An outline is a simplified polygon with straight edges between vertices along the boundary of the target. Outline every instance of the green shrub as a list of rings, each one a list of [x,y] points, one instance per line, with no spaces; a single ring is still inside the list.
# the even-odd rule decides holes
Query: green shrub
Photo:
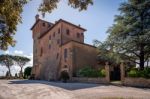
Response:
[[[141,74],[143,74],[141,76],[145,78],[150,78],[150,68],[147,67],[145,68],[144,69]]]
[[[101,69],[100,71],[99,69],[99,75],[97,76],[101,77],[105,77],[106,76],[106,72],[105,69]]]
[[[85,68],[80,69],[78,73],[79,76],[82,77],[105,77],[105,70],[104,69],[100,70],[96,70],[89,67],[85,67]]]
[[[136,70],[131,70],[127,73],[129,77],[138,77],[139,75],[138,76],[138,71]]]
[[[150,78],[150,68],[144,68],[144,70],[139,70],[134,68],[132,69],[127,73],[129,77],[137,77]]]
[[[31,75],[32,67],[26,67],[24,71],[24,79],[30,78],[28,77]]]
[[[89,67],[85,67],[85,68],[80,69],[78,73],[79,76],[84,77],[90,77],[96,75],[95,73],[94,75],[94,70]]]

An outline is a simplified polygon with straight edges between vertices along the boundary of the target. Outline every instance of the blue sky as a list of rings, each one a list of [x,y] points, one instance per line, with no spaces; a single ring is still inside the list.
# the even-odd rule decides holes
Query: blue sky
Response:
[[[50,14],[46,14],[45,18],[42,18],[42,16],[39,16],[43,19],[52,22],[54,22],[60,19],[61,18],[71,22],[77,25],[79,24],[83,27],[87,29],[87,32],[85,32],[85,43],[92,44],[93,40],[96,39],[101,40],[99,41],[104,41],[107,36],[106,32],[108,28],[109,27],[113,24],[114,16],[114,15],[119,14],[118,9],[120,3],[126,1],[124,0],[94,0],[94,4],[93,6],[89,6],[88,10],[80,12],[76,9],[74,9],[67,5],[67,0],[60,0],[63,1],[58,4],[58,9],[56,9]],[[16,32],[15,38],[17,41],[17,43],[15,47],[9,47],[9,49],[7,49],[11,52],[18,51],[23,51],[24,54],[28,54],[32,53],[33,46],[32,39],[32,32],[30,29],[33,24],[34,24],[35,20],[35,16],[38,12],[40,14],[37,10],[38,7],[41,1],[42,0],[31,0],[26,6],[25,4],[24,10],[22,14],[22,21],[23,23],[18,25],[17,34]]]
[[[96,39],[102,41],[104,41],[105,40],[107,36],[106,32],[109,27],[113,24],[114,16],[115,15],[119,14],[118,8],[119,8],[120,3],[125,1],[127,0],[94,0],[94,5],[87,7],[89,8],[85,11],[79,12],[78,9],[74,9],[67,5],[67,0],[60,0],[62,1],[58,4],[58,8],[54,10],[53,11],[50,15],[48,12],[44,18],[40,15],[40,18],[54,23],[56,21],[60,19],[60,18],[68,21],[74,24],[79,25],[79,24],[84,28],[88,30],[85,33],[85,43],[92,44],[93,40]],[[17,41],[17,43],[15,47],[9,47],[7,53],[14,54],[19,54],[26,55],[32,58],[33,41],[32,40],[32,32],[30,29],[34,23],[35,21],[35,16],[36,14],[40,14],[37,10],[38,7],[41,1],[42,0],[31,0],[26,6],[25,4],[24,10],[22,14],[22,24],[19,24],[17,30],[17,34],[16,32],[15,38]]]

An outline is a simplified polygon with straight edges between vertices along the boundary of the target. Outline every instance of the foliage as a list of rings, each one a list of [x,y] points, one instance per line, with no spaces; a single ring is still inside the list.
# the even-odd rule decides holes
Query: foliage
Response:
[[[17,30],[17,25],[22,22],[21,20],[22,16],[21,18],[21,13],[23,12],[23,8],[25,4],[26,4],[31,0],[0,0],[0,49],[3,50],[7,50],[9,45],[14,46],[15,46],[16,41],[15,41],[13,36],[14,36]],[[57,4],[62,0],[42,0],[42,1],[41,5],[40,5],[38,10],[43,13],[44,16],[46,12],[47,12],[51,13],[56,7],[57,9]],[[92,0],[68,0],[68,5],[69,5],[74,8],[79,8],[80,12],[82,10],[86,10],[88,6],[88,5],[93,4]]]
[[[108,62],[113,65],[117,65],[123,61],[124,60],[126,59],[123,57],[125,55],[116,52],[114,51],[113,50],[112,46],[108,45],[107,41],[103,42],[103,43],[97,40],[95,40],[93,41],[94,45],[95,46],[96,46],[99,51],[99,53],[97,59],[98,61],[107,62]]]
[[[102,69],[98,71],[98,77],[105,77],[106,76],[106,72],[105,69]]]
[[[15,62],[19,67],[20,65],[21,70],[20,71],[20,76],[23,77],[23,73],[22,70],[26,63],[30,61],[30,59],[26,57],[22,56],[14,56],[12,57]]]
[[[127,73],[129,77],[137,77],[150,78],[150,68],[146,67],[146,68],[143,69],[145,70],[140,70],[133,68],[135,69],[132,69]]]
[[[150,19],[150,13],[149,15],[150,7],[150,0],[128,0],[128,2],[126,2],[122,3],[119,9],[120,13],[121,11],[120,15],[117,15],[115,19],[115,24],[113,24],[113,26],[108,29],[109,36],[108,37],[106,41],[107,41],[107,45],[108,45],[113,48],[113,51],[118,52],[125,55],[129,60],[139,64],[140,65],[140,69],[144,69],[144,63],[150,56]],[[136,62],[135,60],[140,60],[140,62]]]
[[[2,66],[6,66],[8,69],[8,75],[11,76],[11,70],[10,69],[13,64],[14,66],[14,63],[12,59],[13,56],[11,55],[0,55],[0,63]]]
[[[56,7],[57,9],[57,4],[61,1],[63,0],[43,0],[43,1],[40,6],[38,10],[42,12],[44,16],[46,11],[47,12],[51,13],[53,9],[54,10]],[[86,10],[89,5],[93,5],[93,0],[68,0],[68,5],[76,9],[79,9],[79,11]]]
[[[26,67],[24,71],[24,78],[28,78],[31,74],[32,67]]]
[[[79,76],[84,77],[105,77],[105,70],[104,69],[100,70],[96,70],[89,67],[85,67],[85,68],[80,69],[78,73]]]
[[[27,3],[28,0],[1,0],[0,3],[0,27],[1,25],[0,30],[0,49],[5,50],[7,49],[9,45],[10,45],[14,46],[15,42],[13,38],[13,36],[15,33],[17,29],[17,25],[21,22],[21,14],[23,10],[23,6]]]
[[[23,76],[22,69],[25,64],[31,60],[27,58],[22,56],[17,56],[9,55],[5,54],[7,55],[0,55],[0,63],[2,66],[6,66],[8,69],[8,73],[10,77],[11,75],[11,69],[10,71],[11,65],[12,67],[15,63],[20,66],[21,70],[20,72],[21,76]]]
[[[138,70],[131,70],[128,72],[128,76],[131,77],[139,77],[139,75]]]
[[[62,82],[67,82],[68,79],[69,81],[69,75],[67,71],[62,71],[61,74],[60,78],[64,81]]]

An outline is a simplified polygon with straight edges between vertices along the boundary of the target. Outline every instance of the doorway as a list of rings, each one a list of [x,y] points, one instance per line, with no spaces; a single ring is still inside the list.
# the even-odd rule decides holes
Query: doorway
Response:
[[[114,66],[113,68],[112,66],[112,71],[110,71],[110,80],[113,81],[120,81],[121,79],[120,66]]]

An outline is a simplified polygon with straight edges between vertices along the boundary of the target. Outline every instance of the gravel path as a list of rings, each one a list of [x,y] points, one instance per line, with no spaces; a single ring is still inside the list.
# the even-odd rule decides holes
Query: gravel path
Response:
[[[122,87],[110,85],[91,84],[81,83],[70,83],[52,82],[43,81],[31,80],[0,80],[0,99],[117,99],[150,99],[150,89],[134,88],[130,87],[126,87],[122,86]]]

